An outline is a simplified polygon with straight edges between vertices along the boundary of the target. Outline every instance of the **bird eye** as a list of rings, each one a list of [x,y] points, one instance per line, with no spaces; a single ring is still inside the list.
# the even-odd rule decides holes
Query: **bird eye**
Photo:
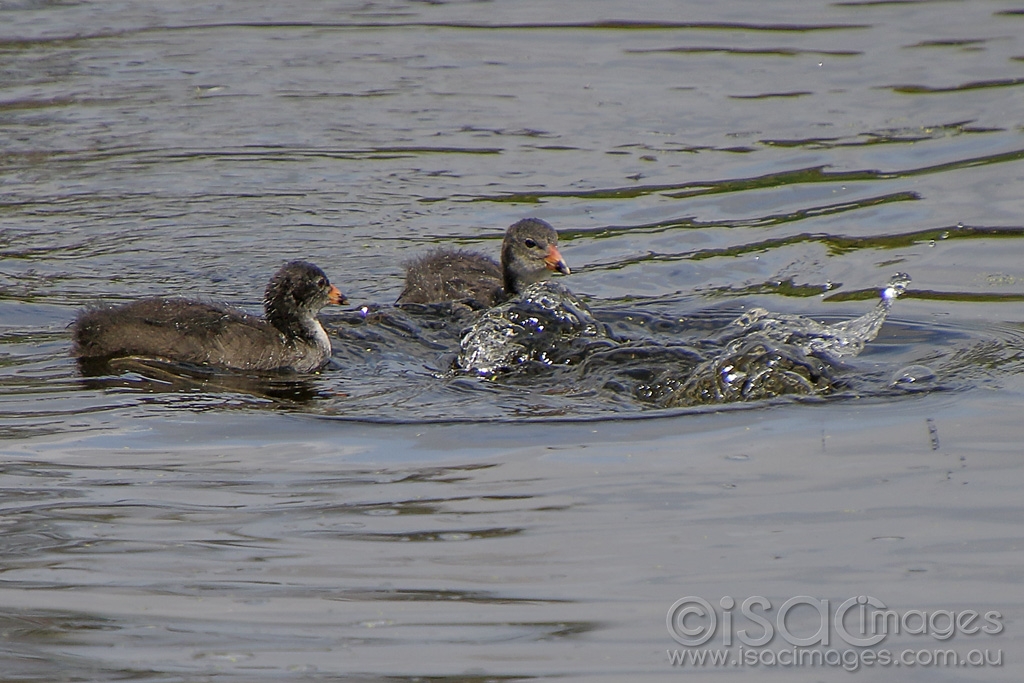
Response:
[[[525,246],[532,249],[533,248],[537,247],[537,242],[532,239],[527,238],[524,242]]]
[[[318,280],[317,283],[319,287],[323,287],[327,286],[327,282],[326,278],[321,276]]]

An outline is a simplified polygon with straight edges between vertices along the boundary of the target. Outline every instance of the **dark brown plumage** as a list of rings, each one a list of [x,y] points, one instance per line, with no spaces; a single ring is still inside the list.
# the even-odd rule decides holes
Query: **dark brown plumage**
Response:
[[[422,304],[472,300],[484,306],[491,307],[519,293],[528,285],[544,279],[549,271],[557,271],[567,275],[571,272],[557,249],[558,233],[544,220],[530,218],[519,221],[507,229],[502,245],[500,265],[490,258],[478,253],[447,249],[438,249],[414,260],[407,267],[406,284],[396,304]]]
[[[265,319],[249,315],[237,310],[179,298],[147,298],[117,307],[91,309],[80,314],[75,323],[73,355],[83,360],[136,356],[228,368],[260,371],[281,370],[307,372],[323,366],[332,351],[329,338],[315,316],[326,303],[346,303],[345,298],[316,265],[294,260],[278,270],[268,284],[264,299]]]

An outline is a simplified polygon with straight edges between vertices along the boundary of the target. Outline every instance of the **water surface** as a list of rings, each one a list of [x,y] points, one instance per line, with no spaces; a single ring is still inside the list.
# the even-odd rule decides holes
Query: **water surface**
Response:
[[[904,667],[900,680],[1017,680],[1021,626],[1019,414],[1022,396],[1024,181],[1024,10],[1011,2],[519,3],[100,3],[0,1],[0,524],[0,664],[6,680],[481,680],[675,678],[665,611],[680,597],[812,596],[835,601],[869,594],[900,610],[1000,610],[1004,633],[942,642],[902,635],[885,643],[894,648],[1003,648],[1003,667]],[[663,346],[705,339],[754,307],[833,324],[863,316],[898,270],[913,279],[874,340],[843,369],[846,389],[808,400],[665,407],[587,380],[581,369],[496,381],[449,373],[462,327],[435,313],[393,310],[406,260],[436,245],[454,244],[496,255],[504,227],[528,215],[552,222],[573,275],[561,279],[614,334]],[[324,310],[336,344],[334,364],[301,382],[251,383],[242,378],[145,366],[84,378],[71,358],[68,325],[82,306],[171,293],[257,310],[266,279],[293,257],[319,263],[354,303],[350,310]],[[806,667],[771,670],[791,681],[845,675]]]

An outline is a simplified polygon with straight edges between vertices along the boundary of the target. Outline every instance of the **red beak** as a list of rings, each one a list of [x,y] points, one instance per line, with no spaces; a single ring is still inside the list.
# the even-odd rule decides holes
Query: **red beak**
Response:
[[[335,304],[347,304],[348,300],[336,286],[331,285],[328,295],[330,303]]]
[[[550,270],[559,272],[565,275],[569,275],[571,271],[555,245],[550,245],[546,256],[544,260],[546,267]]]

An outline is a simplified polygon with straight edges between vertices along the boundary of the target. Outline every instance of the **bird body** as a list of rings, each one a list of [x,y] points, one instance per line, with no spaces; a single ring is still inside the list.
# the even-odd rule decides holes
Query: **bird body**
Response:
[[[264,303],[266,317],[262,318],[225,307],[178,298],[146,298],[120,306],[90,309],[80,315],[74,325],[74,356],[84,360],[136,356],[234,369],[259,371],[282,370],[309,372],[323,365],[331,353],[330,339],[315,315],[326,303],[345,303],[344,297],[327,279],[321,270],[312,264],[298,261],[284,265],[268,283]]]
[[[461,250],[437,249],[412,261],[407,267],[406,284],[396,304],[426,304],[470,300],[485,307],[492,307],[520,293],[526,287],[545,278],[551,270],[567,274],[571,272],[557,248],[558,236],[553,227],[539,219],[530,218],[521,220],[508,228],[502,244],[500,265],[485,255]]]

